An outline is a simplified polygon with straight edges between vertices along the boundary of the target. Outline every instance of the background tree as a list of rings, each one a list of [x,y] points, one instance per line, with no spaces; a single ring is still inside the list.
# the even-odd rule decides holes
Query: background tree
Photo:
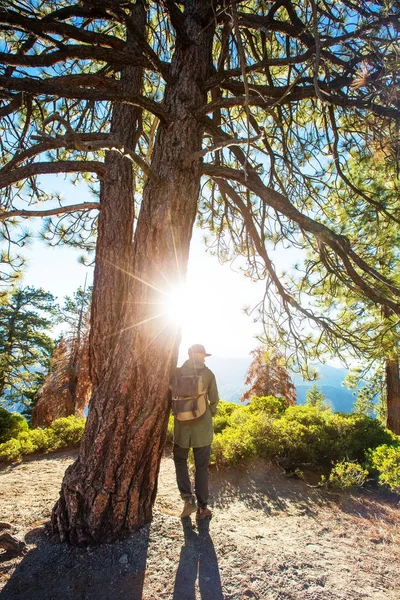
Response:
[[[244,401],[251,399],[254,396],[272,396],[284,398],[291,404],[296,404],[296,391],[288,371],[285,364],[284,357],[279,351],[268,349],[264,347],[259,347],[252,351],[253,359],[248,371],[245,381],[245,385],[250,386],[239,400]]]
[[[386,388],[385,365],[383,360],[376,361],[371,365],[366,374],[364,368],[359,367],[351,370],[346,377],[345,383],[349,389],[359,388],[353,394],[357,396],[353,409],[356,414],[363,414],[367,416],[375,416],[382,424],[386,424]]]
[[[328,218],[334,215],[345,235],[352,240],[353,247],[376,258],[384,275],[399,281],[400,275],[398,256],[400,245],[400,229],[397,222],[380,213],[379,206],[367,202],[368,198],[386,208],[390,207],[394,214],[400,214],[400,186],[398,159],[400,147],[397,131],[389,131],[375,138],[372,148],[373,154],[354,152],[352,158],[341,166],[344,177],[353,182],[356,187],[350,194],[342,182],[332,188],[330,195],[331,203],[327,208]],[[400,433],[399,335],[400,331],[398,316],[390,309],[372,301],[364,302],[359,286],[348,286],[338,279],[328,276],[314,288],[315,303],[332,315],[336,315],[337,324],[346,334],[331,347],[331,351],[345,360],[350,356],[359,359],[364,366],[359,371],[359,381],[368,378],[372,384],[383,360],[385,364],[385,379],[386,425],[396,433]],[[370,392],[366,388],[359,396],[359,408],[372,399]],[[318,257],[315,249],[310,249],[310,261],[317,265]],[[359,218],[360,213],[366,216],[362,223]],[[357,191],[362,191],[361,198]]]
[[[215,251],[222,260],[242,257],[248,277],[265,281],[266,291],[259,317],[300,357],[309,354],[310,340],[318,351],[330,348],[335,339],[348,336],[331,315],[314,309],[309,301],[313,288],[328,276],[360,290],[361,304],[373,302],[400,314],[398,281],[381,271],[369,244],[355,249],[334,216],[326,220],[332,177],[350,188],[333,153],[339,149],[344,161],[353,149],[369,152],[372,137],[399,119],[399,109],[393,93],[398,77],[390,58],[395,51],[395,33],[398,23],[396,2],[312,0],[308,3],[208,0],[119,2],[115,0],[79,2],[40,0],[36,4],[12,1],[0,13],[3,49],[0,79],[2,134],[0,188],[4,189],[1,218],[13,240],[18,234],[11,219],[30,216],[57,217],[47,222],[45,235],[55,243],[94,244],[93,232],[97,231],[90,353],[93,398],[78,462],[68,469],[53,517],[54,530],[73,543],[112,540],[150,520],[168,415],[168,382],[177,358],[179,331],[163,319],[162,301],[173,285],[184,282],[193,225],[198,212],[200,224],[211,231]],[[72,173],[98,184],[98,201],[70,205],[43,193],[41,182],[47,173]],[[318,248],[318,264],[306,267],[300,286],[286,275],[278,273],[269,253],[278,245],[295,249]],[[392,208],[377,203],[382,219],[399,221]],[[357,216],[361,225],[369,211],[365,210]],[[359,85],[360,73],[366,71],[364,86]],[[368,198],[366,209],[377,202]]]
[[[326,397],[318,387],[315,383],[311,388],[307,390],[306,395],[306,405],[309,405],[319,409],[320,410],[326,410],[328,406],[327,407]]]
[[[39,397],[32,414],[32,426],[49,426],[54,419],[71,415],[82,417],[89,400],[92,387],[89,370],[89,344],[91,289],[86,290],[86,286],[77,290],[72,297],[65,298],[61,314],[64,323],[69,327],[57,345],[50,361],[50,372],[43,383],[39,393]]]
[[[9,292],[4,303],[0,305],[0,395],[2,406],[11,406],[15,404],[29,404],[34,388],[39,386],[42,374],[48,370],[50,357],[54,347],[53,339],[47,334],[56,320],[57,308],[52,295],[40,288],[28,287],[24,288],[16,288]]]

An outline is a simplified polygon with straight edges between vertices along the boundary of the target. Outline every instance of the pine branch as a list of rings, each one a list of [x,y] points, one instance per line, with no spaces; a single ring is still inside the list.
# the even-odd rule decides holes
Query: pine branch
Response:
[[[99,202],[85,202],[80,204],[72,205],[45,210],[20,210],[2,211],[0,208],[0,221],[21,217],[27,218],[30,217],[46,217],[50,216],[81,211],[100,210],[101,206]]]
[[[170,118],[162,106],[152,100],[140,95],[127,93],[119,87],[111,90],[101,90],[87,89],[70,85],[68,77],[64,77],[50,78],[42,80],[26,77],[8,77],[0,76],[0,89],[8,92],[12,91],[28,93],[37,96],[47,95],[68,98],[84,100],[119,102],[141,107],[155,115],[162,120],[168,122]],[[88,76],[83,76],[84,80]],[[114,83],[109,85],[114,87]],[[90,83],[90,79],[86,80]]]
[[[105,174],[106,167],[105,167],[104,163],[97,161],[58,161],[54,163],[48,162],[36,162],[13,170],[0,175],[0,189],[4,188],[29,177],[34,177],[38,175],[61,173],[84,172],[94,172],[101,176]]]

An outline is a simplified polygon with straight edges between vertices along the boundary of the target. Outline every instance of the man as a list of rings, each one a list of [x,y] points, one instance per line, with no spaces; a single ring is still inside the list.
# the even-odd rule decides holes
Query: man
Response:
[[[181,518],[187,517],[197,510],[196,519],[211,518],[213,512],[207,507],[208,497],[208,467],[211,451],[211,445],[213,437],[213,416],[215,416],[219,399],[215,376],[205,365],[205,358],[211,355],[205,352],[204,346],[200,344],[195,344],[188,349],[189,359],[177,371],[176,375],[190,376],[197,375],[201,376],[204,388],[207,392],[208,402],[206,412],[199,420],[187,423],[174,418],[174,440],[173,453],[178,488],[185,505],[181,514]],[[193,495],[190,480],[187,461],[190,448],[193,448],[195,467],[195,496]]]

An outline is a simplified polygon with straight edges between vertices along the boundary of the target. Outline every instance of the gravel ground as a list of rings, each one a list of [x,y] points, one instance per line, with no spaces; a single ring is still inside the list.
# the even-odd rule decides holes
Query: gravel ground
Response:
[[[28,543],[28,551],[24,556],[6,561],[0,557],[0,597],[6,599],[35,600],[140,600],[243,600],[247,599],[284,600],[398,600],[400,596],[399,558],[400,554],[400,505],[398,496],[371,492],[332,495],[310,487],[301,481],[285,477],[277,467],[258,461],[239,469],[211,473],[210,489],[214,515],[211,521],[197,525],[189,519],[179,519],[181,504],[176,488],[172,459],[167,456],[162,461],[158,495],[152,523],[122,542],[85,549],[69,548],[66,544],[53,544],[46,534],[45,525],[58,494],[64,469],[76,458],[76,452],[64,452],[26,459],[22,464],[0,469],[0,520],[13,524],[13,533]]]

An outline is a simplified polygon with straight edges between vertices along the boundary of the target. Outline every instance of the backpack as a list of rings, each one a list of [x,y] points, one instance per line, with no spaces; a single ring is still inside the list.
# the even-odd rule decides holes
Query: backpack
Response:
[[[189,423],[197,421],[203,417],[207,409],[208,404],[207,393],[201,375],[182,375],[178,369],[178,373],[173,377],[171,386],[172,394],[172,413],[178,421]]]

